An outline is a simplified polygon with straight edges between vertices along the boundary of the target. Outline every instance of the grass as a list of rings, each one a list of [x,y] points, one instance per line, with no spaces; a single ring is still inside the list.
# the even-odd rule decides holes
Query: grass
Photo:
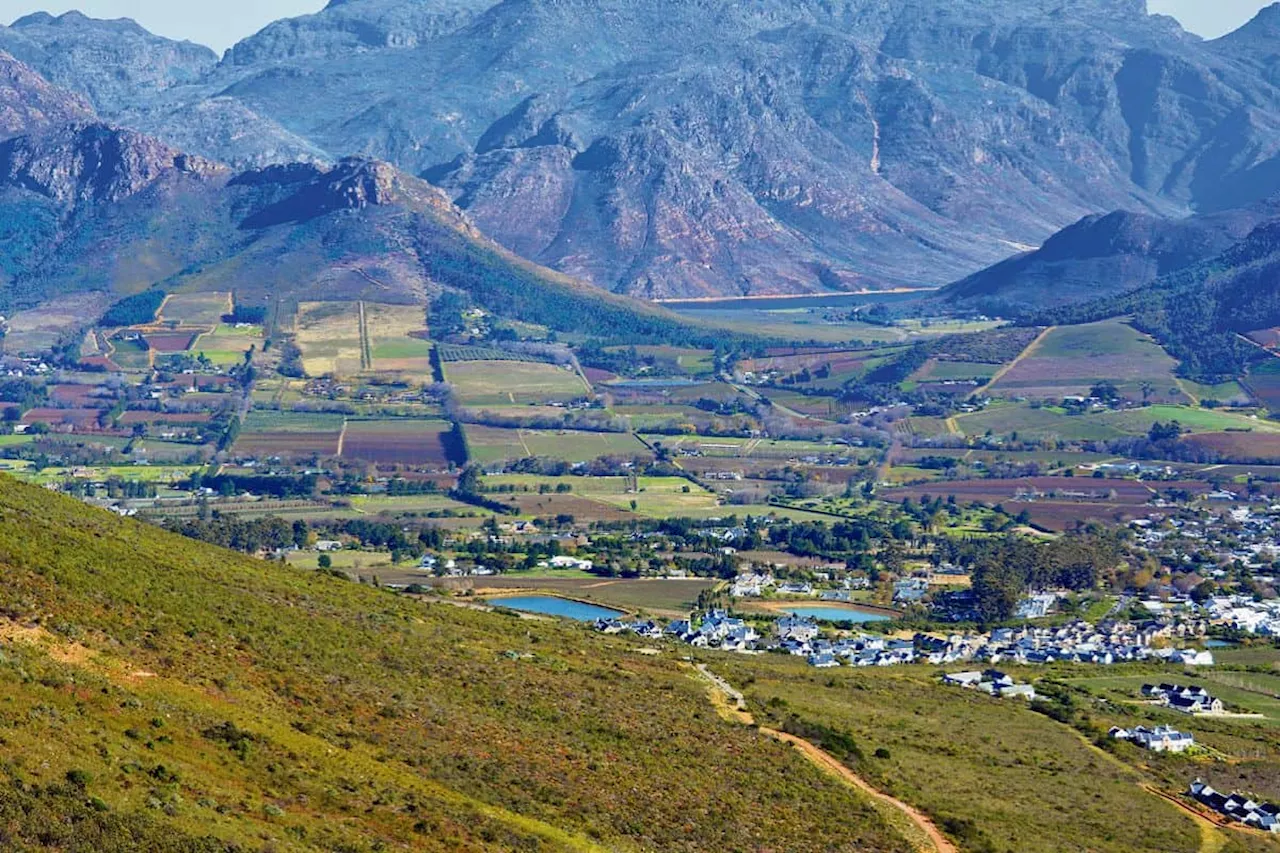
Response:
[[[1226,411],[1197,408],[1186,406],[1155,405],[1144,408],[1100,415],[1100,417],[1122,429],[1136,434],[1148,432],[1154,422],[1178,421],[1183,427],[1197,433],[1220,432],[1239,430],[1262,432],[1280,432],[1280,423],[1268,420]]]
[[[229,366],[242,362],[246,353],[252,348],[262,349],[265,341],[261,327],[255,326],[237,329],[233,326],[217,325],[211,333],[201,335],[192,343],[191,352],[198,354],[202,353],[216,366]]]
[[[247,415],[242,426],[242,432],[306,432],[337,431],[341,429],[345,419],[344,415],[329,413],[293,412],[265,410],[253,410]]]
[[[674,656],[637,656],[631,643],[558,622],[423,604],[327,576],[247,559],[97,511],[40,489],[0,479],[0,604],[5,642],[0,663],[0,771],[7,844],[37,849],[75,815],[78,839],[97,839],[123,821],[141,825],[132,842],[106,842],[100,849],[196,850],[261,849],[298,850],[614,851],[735,849],[905,851],[909,849],[861,796],[827,778],[788,748],[721,720]],[[19,795],[35,801],[26,810],[8,805]],[[74,807],[92,799],[102,810]]]
[[[822,729],[851,738],[861,754],[847,757],[853,769],[877,787],[922,809],[966,850],[1015,850],[1026,853],[1084,850],[1122,853],[1197,849],[1199,835],[1195,824],[1171,805],[1142,791],[1140,772],[1113,761],[1080,739],[1073,730],[1029,709],[1024,702],[999,701],[974,692],[940,687],[931,667],[816,671],[799,662],[765,659],[743,661],[735,658],[713,663],[712,668],[743,689],[759,721],[779,727]]]

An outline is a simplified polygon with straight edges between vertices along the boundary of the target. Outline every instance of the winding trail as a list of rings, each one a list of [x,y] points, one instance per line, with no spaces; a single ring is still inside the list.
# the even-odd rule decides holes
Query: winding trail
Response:
[[[797,748],[812,763],[822,771],[866,795],[881,806],[895,810],[908,818],[921,835],[921,839],[907,839],[926,853],[959,853],[958,848],[944,836],[928,816],[914,807],[877,789],[833,756],[808,741],[785,732],[759,726],[758,730],[763,734]],[[747,708],[745,696],[725,680],[711,672],[705,664],[698,664],[695,669],[716,691],[712,701],[724,718],[749,726],[756,726],[754,718]],[[925,844],[918,843],[927,839]]]

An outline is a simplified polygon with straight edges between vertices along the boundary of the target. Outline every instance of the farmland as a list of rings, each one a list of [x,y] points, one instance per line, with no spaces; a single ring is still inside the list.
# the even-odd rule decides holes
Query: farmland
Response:
[[[988,392],[995,395],[1035,398],[1061,398],[1065,396],[1088,396],[1092,387],[1101,381],[1110,381],[1129,399],[1175,402],[1185,402],[1187,398],[1174,377],[1175,361],[1151,339],[1118,319],[1086,325],[1050,329],[1034,343],[1002,374],[991,383]]]
[[[237,364],[243,361],[246,353],[253,349],[262,349],[265,341],[262,328],[257,326],[242,326],[216,325],[210,333],[200,335],[191,346],[192,351],[203,355],[217,366],[228,366]]]
[[[652,458],[652,453],[631,434],[507,429],[468,424],[464,427],[471,459],[482,464],[536,457],[562,460],[566,462],[586,462],[605,456]]]
[[[569,369],[547,364],[500,361],[470,361],[445,364],[445,380],[454,386],[459,399],[464,405],[473,406],[534,403],[550,401],[569,401],[585,397],[591,390],[576,373]]]
[[[299,306],[295,324],[297,345],[301,349],[303,366],[308,376],[322,376],[326,375],[345,376],[355,375],[371,367],[370,356],[363,344],[359,305],[353,302],[303,302]]]
[[[446,438],[453,427],[449,422],[420,419],[367,420],[348,420],[343,435],[341,457],[361,460],[375,464],[439,467],[446,467],[450,462]]]
[[[167,297],[159,312],[158,321],[162,323],[172,323],[188,326],[201,326],[211,328],[222,322],[223,317],[234,310],[230,293],[208,292],[202,293],[175,294]]]

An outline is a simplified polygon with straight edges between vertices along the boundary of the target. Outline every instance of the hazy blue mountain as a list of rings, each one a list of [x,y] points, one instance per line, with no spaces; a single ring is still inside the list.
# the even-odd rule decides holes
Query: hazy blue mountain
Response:
[[[0,50],[0,139],[31,133],[45,127],[71,122],[88,120],[94,117],[93,107],[84,97],[51,84],[32,69]]]
[[[520,259],[485,238],[440,190],[381,161],[349,157],[330,167],[296,164],[239,172],[202,157],[184,154],[149,136],[99,123],[65,125],[0,143],[0,304],[6,311],[77,291],[133,293],[156,285],[167,289],[236,291],[240,300],[276,308],[309,299],[370,299],[422,309],[444,287],[460,290],[497,313],[568,330],[579,330],[582,316],[591,316],[598,334],[689,340],[708,333],[655,306],[600,291]]]
[[[1143,0],[712,0],[639,3],[629,0],[337,0],[317,14],[275,23],[237,45],[216,67],[195,69],[195,82],[133,86],[105,115],[211,158],[245,167],[303,159],[328,163],[353,155],[383,159],[444,188],[484,231],[523,256],[616,291],[654,297],[943,284],[1034,246],[1083,216],[1122,209],[1164,217],[1239,208],[1280,191],[1280,94],[1268,73],[1266,16],[1230,38],[1210,43],[1183,32],[1172,19],[1147,16]],[[111,62],[82,74],[102,75]]]
[[[189,42],[177,42],[153,34],[129,19],[107,21],[88,18],[77,11],[56,17],[42,12],[18,19],[9,27],[0,26],[0,47],[36,70],[50,82],[85,94],[103,114],[116,113],[173,86],[197,82],[217,64],[218,56],[209,48]]]

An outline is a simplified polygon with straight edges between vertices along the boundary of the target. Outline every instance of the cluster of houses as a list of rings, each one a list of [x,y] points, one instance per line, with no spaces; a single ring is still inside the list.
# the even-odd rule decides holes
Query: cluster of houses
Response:
[[[1161,725],[1151,729],[1141,725],[1131,729],[1113,727],[1109,733],[1113,739],[1126,741],[1155,752],[1183,753],[1195,745],[1194,737],[1190,734],[1178,730],[1166,725]]]
[[[870,589],[870,581],[864,577],[843,578],[833,589],[819,589],[812,583],[801,581],[780,582],[768,571],[752,571],[737,575],[729,589],[730,596],[737,598],[760,598],[772,593],[782,596],[809,597],[817,597],[825,601],[850,601],[852,591]],[[829,582],[832,578],[830,572],[815,572],[816,579],[823,582]]]
[[[1238,631],[1263,636],[1280,637],[1280,600],[1258,601],[1249,596],[1236,595],[1236,596],[1214,598],[1204,604],[1209,616],[1212,621]]]
[[[1174,684],[1163,683],[1158,685],[1145,684],[1141,689],[1142,696],[1171,709],[1190,714],[1220,714],[1224,712],[1224,706],[1221,700],[1214,697],[1202,686],[1185,686]]]
[[[1156,648],[1149,644],[1162,632],[1145,631],[1124,622],[1098,627],[1082,622],[1054,628],[1005,628],[982,634],[957,634],[942,638],[918,633],[911,639],[894,639],[877,635],[861,634],[832,640],[822,637],[819,623],[807,617],[785,616],[777,621],[775,636],[765,637],[744,620],[715,609],[700,619],[677,620],[663,628],[650,623],[634,624],[614,619],[597,622],[597,629],[609,633],[627,632],[676,639],[696,647],[739,652],[781,651],[806,658],[813,666],[888,666],[924,662],[936,665],[975,661],[1025,665],[1059,661],[1105,665],[1126,661],[1162,661],[1185,665],[1213,665],[1212,653],[1190,649]]]
[[[967,633],[938,637],[918,636],[916,640],[923,657],[931,664],[946,664],[963,661],[986,661],[992,663],[1042,664],[1056,662],[1086,663],[1107,665],[1123,662],[1158,660],[1193,666],[1208,666],[1214,663],[1212,652],[1190,649],[1178,649],[1164,644],[1174,638],[1173,628],[1152,623],[1141,626],[1126,622],[1108,622],[1095,625],[1081,620],[1060,626],[1003,628],[986,633]]]
[[[1029,701],[1036,698],[1036,693],[1031,684],[1018,683],[1011,677],[997,670],[991,669],[982,672],[976,671],[955,673],[944,676],[942,680],[944,684],[978,691],[1000,698],[1021,698]]]
[[[1188,793],[1191,798],[1217,813],[1252,828],[1275,834],[1280,834],[1280,805],[1272,803],[1258,803],[1247,795],[1238,793],[1224,794],[1218,792],[1200,779],[1196,779],[1189,787]]]

